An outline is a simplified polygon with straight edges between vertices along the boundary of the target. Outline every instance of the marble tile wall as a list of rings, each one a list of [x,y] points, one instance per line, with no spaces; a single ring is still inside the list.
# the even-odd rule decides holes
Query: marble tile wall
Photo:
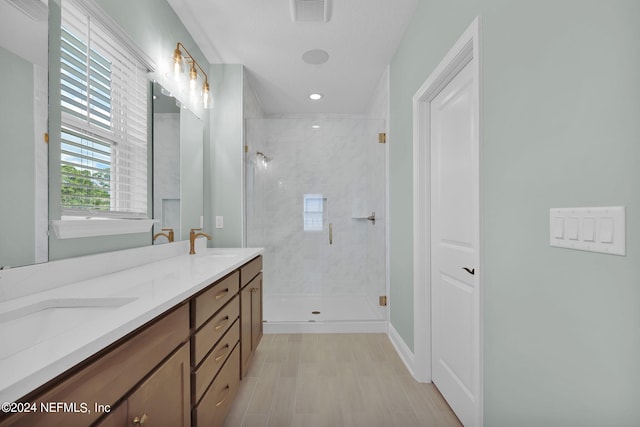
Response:
[[[246,139],[249,150],[247,157],[247,245],[265,247],[265,293],[283,295],[371,295],[371,299],[385,293],[385,245],[384,236],[385,186],[385,146],[378,143],[378,133],[384,131],[384,121],[356,116],[335,117],[306,117],[251,119],[246,120]],[[321,194],[324,199],[323,225],[321,231],[304,231],[303,200],[305,194]],[[272,159],[266,165],[254,154],[259,150]],[[375,225],[363,218],[375,211],[378,220]],[[333,243],[329,244],[329,222],[333,227]],[[311,125],[320,125],[318,130]]]

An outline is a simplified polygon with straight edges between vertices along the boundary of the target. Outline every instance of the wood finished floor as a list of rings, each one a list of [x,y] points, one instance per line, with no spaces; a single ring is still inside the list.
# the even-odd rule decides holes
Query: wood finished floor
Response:
[[[256,352],[248,375],[241,381],[239,391],[223,427],[294,427],[298,426],[311,427],[375,427],[462,426],[433,385],[417,383],[411,376],[395,351],[387,336],[383,334],[284,334],[264,336]]]

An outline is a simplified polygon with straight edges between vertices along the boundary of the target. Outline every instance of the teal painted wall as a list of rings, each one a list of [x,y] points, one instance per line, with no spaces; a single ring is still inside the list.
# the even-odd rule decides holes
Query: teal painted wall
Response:
[[[636,426],[640,424],[640,233],[637,220],[640,207],[640,169],[637,164],[640,154],[640,2],[629,0],[514,1],[510,0],[422,0],[391,65],[390,171],[391,323],[408,345],[413,348],[412,227],[412,96],[477,14],[482,18],[483,128],[482,169],[484,264],[480,269],[484,285],[484,426]],[[551,248],[548,235],[549,207],[625,205],[627,209],[627,253],[625,257]]]
[[[34,106],[34,77],[33,64],[0,47],[0,92],[3,98],[12,101],[0,103],[0,178],[0,224],[2,224],[0,240],[0,267],[33,264],[35,260],[35,200],[33,196],[35,187]]]
[[[177,42],[181,41],[198,62],[206,63],[204,56],[184,26],[168,3],[163,0],[138,0],[134,2],[123,0],[97,0],[97,4],[126,32],[137,45],[155,64],[159,70],[170,59]],[[51,260],[149,245],[152,237],[150,232],[136,234],[77,239],[57,240],[54,235],[50,237],[49,255]],[[60,117],[59,103],[52,101],[59,99],[59,67],[52,66],[50,70],[50,188],[50,219],[59,219],[61,210],[59,200],[60,177],[59,173]],[[60,23],[59,8],[52,0],[53,12],[50,17],[50,64],[59,63],[59,31],[55,29]],[[152,206],[151,198],[148,205]],[[151,160],[151,149],[149,155]]]

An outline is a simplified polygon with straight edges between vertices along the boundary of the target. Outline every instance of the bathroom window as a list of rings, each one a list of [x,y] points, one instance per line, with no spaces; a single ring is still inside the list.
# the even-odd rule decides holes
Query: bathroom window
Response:
[[[322,194],[305,194],[303,200],[303,223],[304,231],[323,231],[324,198]]]
[[[131,49],[78,2],[63,1],[61,37],[61,96],[62,124],[60,165],[61,169],[61,203],[64,215],[87,215],[87,212],[99,212],[100,216],[147,217],[147,118],[148,84],[146,67],[137,60]]]

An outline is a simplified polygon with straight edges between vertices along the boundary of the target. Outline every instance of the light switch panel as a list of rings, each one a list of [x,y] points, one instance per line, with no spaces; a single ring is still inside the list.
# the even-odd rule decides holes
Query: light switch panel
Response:
[[[600,219],[598,226],[598,240],[603,243],[613,243],[614,239],[614,222],[613,218],[606,217]]]
[[[596,221],[594,217],[584,217],[583,220],[583,225],[580,231],[581,235],[581,240],[588,242],[593,242],[595,239],[595,225]]]
[[[223,216],[216,216],[215,219],[215,225],[216,229],[224,229]]]
[[[615,207],[569,208],[550,208],[550,246],[597,252],[619,255],[626,255],[625,231],[625,206]]]
[[[573,217],[568,217],[566,220],[566,235],[568,239],[573,240],[578,240],[578,237],[579,221],[578,217],[572,216]]]
[[[553,217],[552,220],[552,227],[553,237],[562,239],[563,237],[564,239],[564,218],[560,217]]]

